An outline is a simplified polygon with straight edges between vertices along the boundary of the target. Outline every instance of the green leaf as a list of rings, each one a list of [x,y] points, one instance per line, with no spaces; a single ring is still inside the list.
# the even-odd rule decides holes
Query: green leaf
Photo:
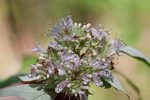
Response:
[[[41,78],[39,77],[41,76],[36,76],[31,78],[29,77],[27,76],[29,75],[23,75],[19,76],[19,79],[24,82],[28,82],[35,81]]]
[[[31,64],[35,64],[37,60],[37,57],[35,56],[27,56],[23,58],[22,63],[22,67],[20,71],[22,73],[26,73],[30,71],[30,66]]]
[[[105,89],[113,87],[108,83],[108,82],[103,79],[105,78],[101,78],[101,80],[102,80],[104,85],[103,86],[102,88],[106,88]]]
[[[20,80],[18,78],[19,74],[15,75],[14,75],[6,79],[2,80],[0,80],[0,88],[3,88],[8,86],[12,84],[14,84],[20,82]]]
[[[12,84],[20,82],[20,78],[19,80],[18,76],[22,76],[23,74],[21,73],[26,73],[30,71],[30,64],[32,64],[36,63],[37,57],[35,56],[27,56],[26,58],[25,56],[22,62],[22,66],[20,72],[19,70],[19,74],[18,72],[17,74],[10,77],[9,78],[0,80],[0,88],[3,88],[8,86]]]
[[[127,76],[120,72],[116,70],[113,71],[125,79],[126,81],[132,88],[136,93],[138,97],[138,100],[142,100],[142,98],[140,90],[138,87],[137,85],[136,87],[136,83],[135,85],[133,81],[132,83],[132,79],[131,81]]]
[[[124,89],[119,81],[120,80],[118,80],[114,77],[110,77],[112,78],[105,78],[103,79],[111,85],[111,86],[120,91],[127,95],[129,97],[127,93]]]
[[[127,54],[128,55],[137,59],[141,60],[147,64],[150,65],[150,59],[142,54],[142,53],[135,49],[129,46],[125,46],[121,48],[120,47],[120,51]]]
[[[26,100],[51,100],[50,94],[49,96],[46,92],[42,91],[44,90],[39,90],[38,86],[37,88],[38,85],[34,84],[30,85],[21,85],[19,86],[6,88],[1,90],[0,93],[0,97],[10,96],[14,96],[22,98]]]

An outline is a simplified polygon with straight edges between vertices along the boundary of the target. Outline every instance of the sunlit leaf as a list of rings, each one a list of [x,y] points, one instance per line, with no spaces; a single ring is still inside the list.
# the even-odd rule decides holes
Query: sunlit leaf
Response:
[[[103,81],[103,87],[101,88],[105,88],[105,89],[113,87],[109,84],[109,83],[102,78],[101,80]]]
[[[18,77],[20,78],[19,79],[24,82],[36,81],[37,80],[41,77],[38,76],[34,77],[30,77],[27,75],[22,75]]]
[[[143,61],[149,65],[150,65],[150,59],[142,54],[142,53],[137,50],[136,49],[129,46],[125,46],[121,48],[120,47],[120,51],[125,53],[130,56]]]
[[[43,90],[39,90],[37,87],[37,85],[31,85],[33,86],[29,85],[22,85],[18,86],[6,88],[0,91],[0,97],[10,96],[14,96],[22,98],[26,100],[51,100],[51,99],[50,95],[46,94]]]
[[[105,78],[103,79],[111,85],[111,86],[120,91],[127,95],[129,97],[127,93],[124,89],[119,81],[119,80],[114,77],[110,78]]]
[[[114,72],[116,73],[125,79],[126,81],[137,94],[138,96],[138,100],[142,100],[141,92],[139,88],[138,89],[138,85],[137,87],[136,85],[133,81],[132,83],[132,79],[131,81],[127,76],[120,72],[116,70]]]

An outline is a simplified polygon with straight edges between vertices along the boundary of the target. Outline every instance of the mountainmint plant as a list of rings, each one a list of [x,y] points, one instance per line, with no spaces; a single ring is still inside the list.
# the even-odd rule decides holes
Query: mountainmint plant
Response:
[[[119,38],[111,39],[109,36],[111,33],[105,30],[103,26],[100,23],[97,28],[93,28],[91,24],[82,25],[81,23],[74,23],[69,15],[65,18],[66,19],[62,18],[59,23],[52,28],[50,33],[46,34],[46,37],[50,40],[46,49],[42,48],[41,44],[37,44],[36,48],[33,48],[33,51],[37,53],[38,57],[36,64],[31,64],[31,70],[29,74],[18,77],[26,84],[21,86],[17,86],[17,88],[9,88],[14,91],[18,89],[25,89],[21,91],[26,91],[27,94],[19,94],[9,93],[8,95],[14,96],[18,96],[28,100],[56,100],[60,99],[65,100],[88,100],[88,95],[91,95],[89,88],[92,82],[99,87],[104,88],[108,88],[113,87],[118,90],[122,91],[124,93],[128,96],[127,92],[123,89],[119,81],[112,75],[112,71],[114,68],[114,59],[115,59],[123,54],[121,53],[125,53],[135,58],[141,59],[150,65],[150,60],[138,51],[124,44]],[[8,89],[4,89],[1,96],[7,95]],[[32,91],[32,96],[29,96],[31,91]],[[26,89],[28,88],[29,94]],[[25,85],[29,83],[31,85]]]

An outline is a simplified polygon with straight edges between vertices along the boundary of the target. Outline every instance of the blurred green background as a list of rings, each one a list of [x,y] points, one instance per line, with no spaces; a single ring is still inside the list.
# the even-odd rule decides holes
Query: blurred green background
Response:
[[[106,29],[117,35],[119,37],[126,43],[138,49],[143,52],[146,56],[150,57],[150,46],[149,42],[150,38],[150,0],[0,0],[0,81],[0,88],[14,82],[19,81],[15,78],[11,78],[11,81],[6,79],[21,72],[28,72],[30,64],[35,62],[35,57],[31,57],[34,55],[31,50],[37,42],[39,42],[46,46],[48,39],[44,38],[44,34],[48,32],[52,26],[54,24],[62,17],[69,15],[71,15],[75,22],[91,23],[95,26],[100,23],[104,25]],[[137,85],[140,91],[143,100],[149,100],[150,94],[150,69],[144,64],[124,55],[119,59],[118,63],[115,68],[121,72],[125,75]],[[94,94],[91,96],[89,96],[89,100],[127,100],[128,98],[123,94],[113,89],[106,89],[98,88],[92,85],[90,90]],[[131,100],[138,100],[138,95],[127,83],[123,78],[118,75],[114,73],[120,80],[124,87],[128,92],[131,97]],[[8,80],[4,82],[3,80]]]

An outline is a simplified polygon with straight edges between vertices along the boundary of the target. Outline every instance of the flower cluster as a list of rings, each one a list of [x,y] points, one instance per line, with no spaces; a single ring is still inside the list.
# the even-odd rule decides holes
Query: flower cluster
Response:
[[[114,55],[119,55],[121,54],[119,50],[119,48],[123,46],[124,44],[118,39],[112,40],[108,37],[110,33],[110,32],[105,31],[102,25],[100,24],[97,29],[93,28],[90,24],[83,25],[79,23],[74,23],[69,15],[65,19],[61,19],[59,24],[57,24],[54,26],[49,34],[46,34],[47,37],[50,38],[47,49],[43,49],[39,43],[33,50],[34,52],[38,52],[40,56],[39,57],[37,62],[35,65],[31,65],[31,71],[29,75],[30,78],[37,77],[38,77],[37,81],[42,81],[45,87],[56,92],[57,93],[62,93],[76,95],[80,95],[78,96],[84,95],[84,96],[88,94],[88,89],[90,85],[93,81],[97,86],[105,88],[105,81],[104,79],[108,78],[108,79],[112,77],[112,72],[114,61],[113,63]]]

